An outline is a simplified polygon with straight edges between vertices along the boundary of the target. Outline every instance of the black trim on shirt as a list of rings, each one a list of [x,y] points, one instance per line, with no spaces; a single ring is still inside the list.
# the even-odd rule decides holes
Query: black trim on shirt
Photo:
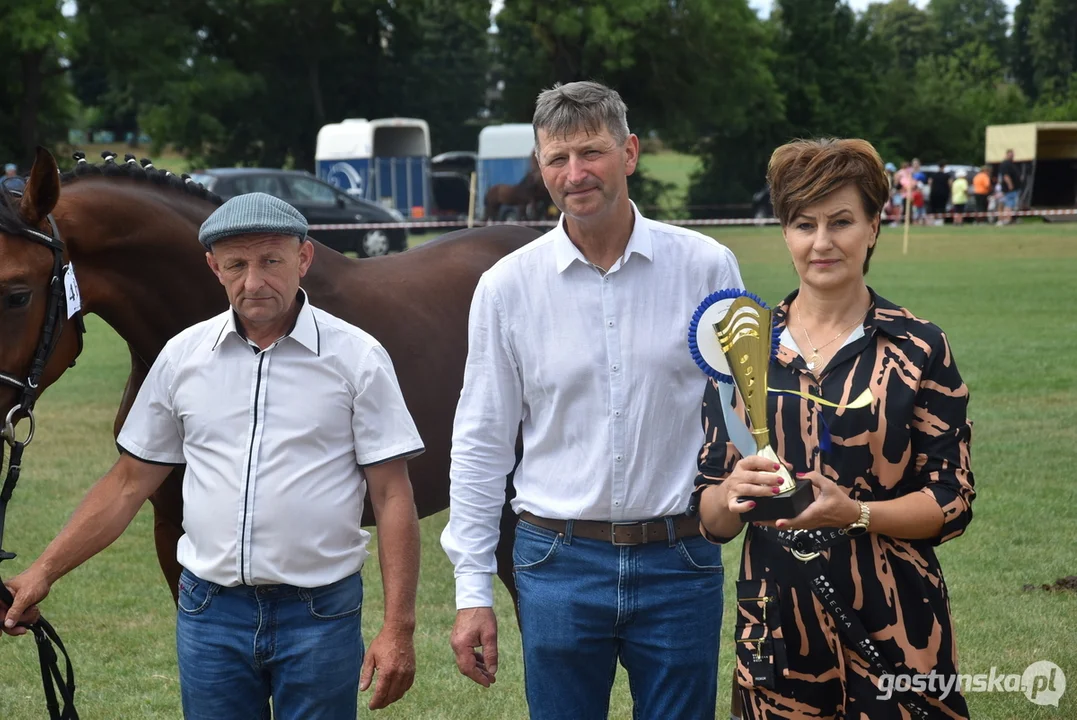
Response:
[[[185,463],[172,463],[150,460],[142,457],[125,448],[117,441],[116,441],[115,445],[120,454],[126,454],[144,463],[158,466],[175,467],[181,467],[187,464]]]
[[[398,454],[394,456],[368,463],[359,465],[359,467],[369,467],[384,464],[396,460],[415,455],[419,453],[425,452],[425,446],[421,445],[418,448]]]

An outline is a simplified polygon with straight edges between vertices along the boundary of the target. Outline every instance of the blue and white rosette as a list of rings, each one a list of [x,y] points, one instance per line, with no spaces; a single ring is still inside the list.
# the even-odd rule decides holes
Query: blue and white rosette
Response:
[[[765,311],[770,309],[763,300],[754,294],[742,289],[724,289],[713,293],[702,301],[694,313],[689,325],[688,338],[689,351],[698,367],[709,377],[727,385],[733,385],[734,381],[726,358],[716,334],[713,330],[714,325],[724,318],[733,302],[740,297],[747,297],[758,303]],[[771,358],[777,355],[780,334],[771,320],[772,341]],[[698,332],[702,326],[703,332]]]
[[[758,303],[765,311],[770,309],[759,297],[742,289],[725,289],[713,293],[703,300],[693,315],[689,325],[688,340],[689,351],[698,367],[709,377],[718,381],[724,419],[732,441],[743,456],[756,454],[755,443],[747,426],[732,410],[734,382],[729,365],[713,327],[723,319],[736,299],[740,297],[747,297]],[[769,393],[800,397],[819,406],[819,448],[827,452],[831,446],[830,432],[822,407],[845,409],[856,409],[870,406],[874,402],[871,390],[867,388],[851,402],[837,404],[811,394],[794,390],[777,390],[767,387]],[[777,356],[781,334],[771,316],[771,359]]]
[[[740,297],[747,297],[758,303],[764,310],[770,310],[765,302],[756,295],[743,289],[731,288],[713,292],[703,300],[694,313],[689,324],[688,345],[692,358],[705,375],[717,381],[726,428],[734,445],[743,456],[753,455],[757,453],[756,443],[744,421],[732,411],[734,382],[729,365],[713,326],[724,318],[734,301]],[[780,334],[771,319],[772,342],[771,357],[776,356]]]

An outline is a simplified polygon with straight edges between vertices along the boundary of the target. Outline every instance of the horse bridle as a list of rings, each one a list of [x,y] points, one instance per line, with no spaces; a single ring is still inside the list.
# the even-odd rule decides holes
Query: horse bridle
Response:
[[[49,235],[32,228],[21,229],[20,233],[25,239],[51,249],[53,256],[53,265],[46,310],[41,334],[26,380],[0,371],[0,385],[8,385],[20,391],[20,398],[7,414],[0,432],[0,467],[5,444],[11,449],[7,474],[0,492],[0,562],[13,559],[17,556],[2,549],[7,506],[20,476],[23,452],[33,439],[35,428],[33,409],[39,394],[41,379],[58,342],[63,328],[62,310],[67,306],[67,290],[63,278],[69,267],[64,263],[64,244],[53,216],[49,214],[47,218],[53,233]],[[75,681],[70,658],[58,634],[44,618],[40,617],[35,623],[20,623],[34,634],[37,645],[43,687],[51,720],[79,720],[74,704]],[[78,355],[82,352],[85,327],[81,313],[76,311],[72,316],[78,331]],[[15,426],[24,418],[30,422],[26,438],[19,441]],[[0,601],[10,607],[13,602],[11,594],[0,580]],[[61,673],[53,643],[63,653],[67,672]],[[8,190],[11,195],[20,196],[20,192]]]

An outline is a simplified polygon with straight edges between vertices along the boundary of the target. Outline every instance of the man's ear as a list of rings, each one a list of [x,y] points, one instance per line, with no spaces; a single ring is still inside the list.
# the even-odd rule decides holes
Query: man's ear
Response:
[[[211,270],[220,281],[221,277],[220,268],[211,249],[206,252],[206,257],[207,263]]]
[[[314,251],[314,246],[309,237],[305,237],[301,242],[299,250],[299,273],[301,278],[305,276],[309,269],[313,261]]]
[[[52,154],[42,147],[38,146],[34,163],[19,206],[19,212],[25,222],[32,227],[38,226],[55,207],[60,197],[60,181],[58,167]]]

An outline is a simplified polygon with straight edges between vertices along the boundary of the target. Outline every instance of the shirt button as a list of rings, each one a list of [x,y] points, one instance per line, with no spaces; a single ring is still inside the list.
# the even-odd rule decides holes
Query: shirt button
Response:
[[[615,409],[614,414],[616,417],[620,417],[621,416],[621,412],[620,410],[616,410]]]
[[[618,364],[614,364],[610,366],[612,371],[616,371],[619,370],[619,366]]]
[[[621,462],[623,458],[623,456],[619,454],[615,456],[615,460],[618,462]]]
[[[609,277],[610,276],[606,275],[602,277],[604,282],[609,282]]]
[[[614,501],[614,505],[616,506],[620,506],[620,501]]]
[[[613,320],[609,320],[607,323],[608,327],[614,327],[615,324]]]

